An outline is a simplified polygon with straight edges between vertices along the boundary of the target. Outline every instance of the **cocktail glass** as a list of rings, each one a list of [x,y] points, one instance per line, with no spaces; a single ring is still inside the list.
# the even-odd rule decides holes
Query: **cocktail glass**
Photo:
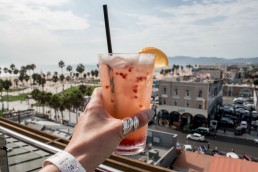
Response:
[[[150,100],[152,91],[153,75],[154,63],[155,59],[154,54],[149,54],[145,53],[139,54],[117,54],[113,53],[111,54],[103,54],[99,55],[99,64],[100,76],[102,91],[104,106],[107,112],[114,117],[119,119],[123,119],[126,117],[130,117],[142,110],[150,108]],[[125,138],[121,141],[115,152],[115,153],[123,155],[131,155],[136,154],[144,150],[146,142],[147,129],[147,125],[130,134]]]

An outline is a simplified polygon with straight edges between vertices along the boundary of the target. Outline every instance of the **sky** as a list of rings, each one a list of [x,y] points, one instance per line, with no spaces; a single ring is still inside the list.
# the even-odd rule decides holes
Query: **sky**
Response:
[[[107,46],[103,10],[103,5],[107,3],[113,52],[121,52],[130,53],[138,52],[142,47],[153,46],[158,48],[165,52],[169,57],[177,56],[206,57],[241,58],[258,57],[258,0],[136,0],[18,0],[0,0],[0,67],[8,66],[13,63],[17,66],[29,64],[57,64],[61,59],[67,64],[97,64],[98,60],[98,54],[107,53]]]

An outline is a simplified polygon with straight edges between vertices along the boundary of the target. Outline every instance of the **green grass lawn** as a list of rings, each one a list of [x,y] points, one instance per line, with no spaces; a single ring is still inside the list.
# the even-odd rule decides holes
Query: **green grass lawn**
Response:
[[[26,100],[26,96],[30,94],[26,93],[24,94],[20,94],[16,96],[12,96],[10,95],[8,96],[8,100],[9,102],[16,101],[22,101]],[[7,101],[7,96],[4,96],[2,97],[3,101]]]
[[[14,88],[7,91],[10,92],[14,92],[21,91],[27,89],[25,88]],[[7,92],[6,90],[3,90],[3,92]]]

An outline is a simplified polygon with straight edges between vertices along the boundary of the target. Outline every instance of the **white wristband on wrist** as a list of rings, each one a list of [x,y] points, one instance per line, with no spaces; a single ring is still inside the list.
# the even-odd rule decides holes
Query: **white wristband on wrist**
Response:
[[[48,163],[52,163],[54,165],[62,172],[86,172],[86,171],[75,157],[69,153],[65,151],[61,151],[53,155],[43,162],[42,167],[45,167]]]

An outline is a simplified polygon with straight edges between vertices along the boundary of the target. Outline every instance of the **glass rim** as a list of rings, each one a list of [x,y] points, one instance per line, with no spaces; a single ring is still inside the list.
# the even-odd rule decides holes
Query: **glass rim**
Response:
[[[117,55],[156,55],[153,53],[99,53],[98,56],[102,56],[105,55],[106,57],[106,55],[110,56]]]

